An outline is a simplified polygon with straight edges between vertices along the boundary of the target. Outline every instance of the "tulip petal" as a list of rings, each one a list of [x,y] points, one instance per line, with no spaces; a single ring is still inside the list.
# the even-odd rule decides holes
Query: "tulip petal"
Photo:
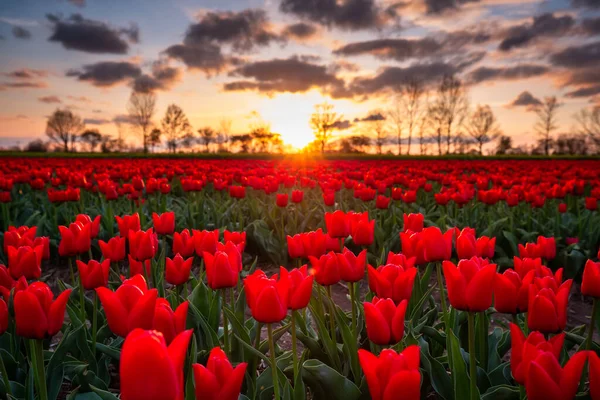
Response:
[[[386,345],[390,343],[391,335],[390,327],[385,318],[376,306],[370,303],[365,302],[364,304],[365,318],[368,338],[374,343],[378,345]]]
[[[399,398],[400,393],[402,400],[420,400],[420,385],[421,377],[418,370],[401,370],[401,371],[393,375],[386,386],[385,391],[383,396],[383,400],[395,400]]]
[[[63,291],[52,304],[49,311],[48,318],[48,335],[53,336],[61,330],[63,324],[65,312],[68,300],[72,291],[71,289],[66,289],[68,290]]]
[[[475,312],[479,312],[484,311],[491,307],[492,303],[492,291],[494,279],[496,275],[496,264],[489,264],[478,271],[468,284],[466,295],[467,303],[470,311]]]
[[[378,357],[368,351],[363,349],[358,349],[358,355],[360,364],[363,371],[368,385],[372,400],[381,400],[382,396],[382,389],[377,372]]]
[[[128,322],[128,329],[130,331],[136,328],[148,329],[152,329],[156,301],[158,294],[157,289],[152,289],[147,292],[143,296],[134,307],[129,314]]]
[[[48,323],[47,317],[37,298],[33,293],[25,291],[17,292],[14,298],[14,308],[16,328],[17,335],[34,339],[43,339],[47,333]]]
[[[193,364],[193,370],[195,386],[195,391],[196,399],[213,400],[219,399],[220,385],[215,375],[205,367],[199,364]]]

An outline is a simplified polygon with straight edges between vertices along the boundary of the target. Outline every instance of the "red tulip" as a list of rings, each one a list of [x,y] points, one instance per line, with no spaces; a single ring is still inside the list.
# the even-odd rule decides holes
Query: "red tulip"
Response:
[[[237,400],[239,396],[248,363],[240,363],[234,369],[231,365],[226,355],[221,348],[215,347],[210,353],[206,368],[200,364],[193,364],[196,400]]]
[[[289,271],[283,267],[280,267],[280,279],[289,281],[288,304],[288,309],[295,310],[303,309],[307,307],[311,296],[314,277],[308,275],[306,265]]]
[[[547,238],[542,236],[538,236],[537,243],[541,250],[541,257],[547,260],[551,260],[555,258],[556,254],[556,245],[555,238],[551,237]]]
[[[185,258],[191,257],[195,254],[195,249],[194,240],[188,229],[184,229],[181,233],[177,232],[173,233],[173,243],[172,250],[174,254],[179,254]]]
[[[16,329],[16,334],[22,337],[32,339],[42,339],[53,336],[60,331],[63,324],[67,302],[71,293],[71,289],[64,290],[54,301],[54,296],[48,285],[42,282],[34,282],[25,289],[17,292],[14,296],[14,309]]]
[[[585,200],[585,208],[588,210],[593,211],[597,210],[598,206],[598,199],[597,199],[593,197],[586,197]]]
[[[140,219],[139,215],[140,214],[136,213],[132,215],[126,215],[122,217],[118,216],[115,217],[118,225],[119,233],[121,237],[128,237],[130,231],[136,232],[141,230]]]
[[[36,237],[37,227],[34,226],[30,228],[31,227],[23,226],[19,227],[9,226],[8,231],[4,232],[4,249],[5,253],[8,252],[8,247],[12,246],[16,248],[26,245],[30,245],[30,243],[34,241]]]
[[[239,272],[241,269],[241,257],[236,247],[235,246],[226,251],[217,251],[214,256],[206,251],[203,256],[206,268],[207,282],[209,287],[210,287],[214,290],[219,289],[235,287],[238,281]]]
[[[365,216],[360,218],[356,222],[352,224],[352,228],[351,233],[353,242],[358,246],[370,246],[374,240],[375,220],[369,220],[366,213],[361,215]]]
[[[16,283],[10,274],[9,270],[4,265],[0,264],[0,295],[7,300],[10,296],[10,291]]]
[[[565,335],[564,333],[554,336],[547,341],[540,332],[533,332],[526,338],[518,325],[511,323],[510,326],[511,348],[511,369],[513,377],[517,383],[524,385],[528,372],[531,361],[535,359],[540,353],[547,352],[551,353],[558,361],[564,343]]]
[[[90,229],[90,236],[92,239],[97,237],[99,233],[101,219],[100,215],[96,216],[93,220],[88,215],[84,214],[80,214],[76,216],[75,222],[79,222],[83,224],[83,225],[90,224],[91,224]]]
[[[102,253],[103,257],[110,260],[110,262],[119,262],[125,259],[126,251],[126,237],[112,237],[107,243],[99,239],[98,243]]]
[[[424,249],[424,243],[420,232],[416,233],[406,232],[401,232],[400,236],[402,251],[405,256],[409,258],[415,258],[415,265],[422,265],[426,263]]]
[[[600,359],[597,354],[597,353],[593,351],[588,351],[589,368],[589,372],[590,392],[591,398],[594,400],[600,399]]]
[[[128,276],[133,277],[137,275],[150,276],[151,274],[152,263],[150,259],[143,261],[138,261],[134,259],[131,255],[128,255],[129,265],[129,270],[130,272]]]
[[[479,312],[484,311],[491,307],[492,303],[493,286],[496,273],[496,265],[487,263],[486,261],[480,258],[475,257],[468,260],[462,260],[456,265],[449,261],[444,261],[442,265],[448,291],[448,296],[450,303],[454,308],[462,311]]]
[[[0,298],[0,335],[4,334],[7,331],[9,323],[9,312],[8,307],[6,303],[3,299]]]
[[[494,282],[494,306],[497,312],[511,314],[515,314],[527,312],[529,299],[529,290],[535,276],[533,271],[529,271],[522,279],[518,273],[511,269],[507,269],[503,274],[497,273]]]
[[[410,214],[403,214],[403,232],[422,232],[424,225],[424,215],[419,213],[412,213]]]
[[[304,251],[304,257],[308,257],[312,256],[316,257],[320,257],[327,252],[327,242],[329,235],[324,233],[320,228],[315,231],[313,231],[301,234]],[[339,249],[339,242],[336,247]]]
[[[152,329],[156,303],[157,299],[157,289],[148,290],[144,279],[141,275],[137,275],[126,281],[114,292],[104,287],[97,288],[96,291],[98,296],[105,311],[106,317],[109,327],[114,334],[123,337],[127,337],[128,333],[137,328],[148,329]]]
[[[551,352],[542,352],[536,358],[532,360],[528,369],[525,384],[527,396],[527,400],[562,400],[573,399],[576,395],[584,365],[588,356],[588,352],[579,352],[572,356],[563,368]]]
[[[164,235],[170,235],[174,233],[175,227],[175,213],[171,211],[172,212],[166,212],[162,214],[153,213],[152,216],[154,229],[157,234]]]
[[[566,213],[567,211],[567,204],[563,203],[560,203],[558,207],[558,211],[561,213]]]
[[[404,333],[404,323],[408,300],[402,300],[397,307],[392,299],[381,299],[374,297],[371,303],[367,302],[363,303],[364,307],[366,327],[369,340],[378,345],[392,345],[401,341]]]
[[[382,195],[378,195],[376,199],[376,208],[379,209],[386,209],[390,206],[389,205],[391,199],[388,197]]]
[[[152,228],[151,228],[146,231],[141,230],[136,232],[130,231],[128,237],[130,254],[138,261],[143,261],[151,259],[155,256],[158,248],[158,239]]]
[[[331,237],[336,238],[345,238],[350,235],[350,220],[347,214],[342,211],[338,210],[332,213],[330,212],[325,212],[325,221],[328,233]]]
[[[41,245],[36,247],[23,246],[18,248],[18,249],[11,246],[8,247],[8,269],[12,278],[19,279],[22,275],[27,279],[39,279],[41,275],[41,262],[43,254],[43,248]]]
[[[588,260],[585,265],[583,276],[582,280],[581,289],[582,294],[596,298],[600,298],[600,262],[593,262],[592,260]]]
[[[405,254],[399,253],[394,253],[390,251],[388,254],[386,264],[392,264],[404,267],[404,269],[413,268],[415,265],[416,258],[412,257],[408,258]]]
[[[375,290],[376,295],[380,298],[391,298],[397,304],[404,300],[410,301],[414,284],[414,280],[417,273],[417,269],[410,266],[405,267],[398,265],[388,264],[375,269],[368,265],[368,270],[369,280],[374,282]]]
[[[245,248],[246,240],[246,232],[231,232],[225,229],[224,234],[224,242],[232,242],[237,245],[240,252],[241,253],[243,253]]]
[[[324,204],[327,206],[334,206],[335,202],[335,192],[333,191],[328,191],[324,192],[322,196],[323,196]]]
[[[189,303],[186,301],[180,304],[175,311],[173,311],[168,301],[163,298],[158,298],[156,301],[156,305],[153,322],[153,329],[162,333],[167,344],[170,344],[175,338],[178,335],[185,330]]]
[[[298,234],[290,237],[289,234],[286,238],[287,242],[288,253],[291,258],[304,258],[305,256],[304,248],[303,243],[303,238],[302,234]]]
[[[292,193],[291,199],[293,203],[301,203],[303,200],[304,192],[300,190],[293,190]]]
[[[537,277],[534,281],[534,284],[530,287],[528,307],[528,325],[530,330],[539,331],[543,333],[557,333],[565,329],[566,325],[568,300],[569,295],[572,283],[572,280],[568,280],[558,287],[553,279],[548,277],[545,281]]]
[[[276,196],[276,205],[279,207],[286,207],[288,204],[288,194],[286,194],[278,193]]]
[[[338,283],[341,279],[341,269],[344,268],[340,265],[348,262],[345,258],[338,258],[333,251],[323,255],[319,258],[308,256],[312,266],[312,272],[317,282],[318,283],[323,286],[329,286]]]
[[[230,197],[234,198],[241,199],[245,198],[246,194],[246,188],[242,186],[230,186],[229,189],[229,193]]]
[[[106,287],[108,284],[108,277],[110,269],[110,259],[106,259],[101,263],[91,259],[87,264],[79,260],[76,261],[77,266],[82,283],[85,290],[92,290],[101,287]]]
[[[346,262],[342,261],[339,263],[341,280],[351,283],[360,281],[364,278],[367,261],[367,251],[366,249],[360,252],[358,256],[357,256],[351,251],[344,247],[343,253],[337,254],[337,257],[341,257],[345,258]]]
[[[165,278],[167,282],[173,285],[181,285],[185,283],[189,280],[191,268],[192,268],[193,258],[184,259],[179,253],[173,259],[166,257],[166,274]]]
[[[285,278],[277,280],[273,278],[268,278],[262,270],[256,270],[253,274],[244,279],[244,287],[247,303],[255,320],[262,323],[274,323],[282,321],[287,315],[289,287],[289,281]]]
[[[421,232],[421,236],[423,243],[424,257],[427,262],[431,262],[447,260],[451,259],[452,247],[452,242],[454,234],[454,230],[448,230],[444,235],[438,227],[427,227]]]
[[[362,349],[358,350],[359,361],[367,382],[372,400],[393,400],[398,399],[400,395],[403,400],[420,400],[420,395],[421,375],[419,370],[420,362],[420,350],[418,346],[414,345],[407,347],[402,353],[397,353],[393,350],[389,349],[384,349],[378,357],[367,351]]]
[[[61,235],[61,239],[58,250],[60,256],[65,256],[70,257],[88,252],[91,246],[91,238],[90,234],[92,225],[88,224],[84,225],[79,222],[69,224],[69,227],[59,226],[59,230]]]
[[[217,250],[217,244],[219,240],[219,229],[211,231],[202,230],[204,231],[193,230],[193,239],[195,250],[197,255],[201,257],[205,253],[209,253],[213,256]]]
[[[182,400],[184,396],[184,378],[183,373],[187,350],[193,331],[189,329],[179,334],[168,347],[162,334],[155,331],[135,329],[127,336],[123,345],[120,360],[120,387],[122,400]]]

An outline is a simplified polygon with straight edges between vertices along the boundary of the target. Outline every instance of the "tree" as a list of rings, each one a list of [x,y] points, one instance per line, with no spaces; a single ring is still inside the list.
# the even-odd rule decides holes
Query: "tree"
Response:
[[[588,151],[587,139],[588,137],[584,134],[560,134],[554,143],[555,149],[553,153],[563,155],[587,155]]]
[[[102,141],[103,135],[96,129],[89,129],[85,131],[80,135],[80,140],[85,143],[89,146],[89,152],[94,152],[96,148]]]
[[[163,133],[160,129],[156,128],[153,128],[150,133],[148,139],[148,143],[151,147],[151,152],[154,153],[154,150],[155,146],[159,146],[161,143],[161,137]]]
[[[230,139],[232,144],[233,143],[239,144],[241,153],[247,153],[249,152],[249,148],[252,141],[252,136],[249,134],[244,134],[240,135],[232,135]]]
[[[123,123],[120,121],[116,119],[112,121],[114,122],[117,129],[117,137],[114,144],[113,149],[117,151],[118,152],[122,152],[125,148],[125,143],[123,139]]]
[[[585,109],[581,110],[575,117],[578,125],[577,128],[578,133],[588,136],[593,142],[598,150],[600,150],[600,107],[598,106],[589,110]]]
[[[374,134],[374,142],[377,149],[377,154],[382,154],[382,147],[387,143],[387,138],[386,121],[382,114],[378,111],[373,111],[375,112],[371,112],[371,115],[376,117],[368,123],[373,126],[372,127]]]
[[[46,143],[45,143],[40,139],[35,139],[27,144],[24,150],[24,151],[29,152],[44,152],[44,153],[48,151],[48,147]]]
[[[74,151],[74,143],[78,135],[85,127],[84,123],[82,122],[81,118],[68,109],[57,109],[48,119],[46,129],[46,135],[50,140],[62,145],[64,153],[69,151],[69,144],[71,145],[70,150]]]
[[[205,147],[205,152],[209,153],[209,146],[216,138],[216,133],[212,128],[208,127],[205,127],[198,130],[198,132],[200,137],[200,141]]]
[[[187,117],[181,108],[175,104],[170,104],[167,109],[164,117],[161,122],[162,129],[167,138],[167,148],[175,154],[178,146],[190,132],[191,126]]]
[[[475,110],[471,115],[467,125],[467,133],[474,139],[478,146],[479,154],[482,155],[482,150],[484,144],[494,140],[500,136],[501,132],[496,119],[490,106],[488,105],[478,105]]]
[[[498,140],[498,143],[496,149],[496,154],[498,155],[502,155],[507,154],[511,151],[512,147],[512,138],[509,136],[500,136]]]
[[[232,120],[228,118],[222,118],[219,123],[220,138],[220,142],[227,151],[229,150],[230,135],[231,133]]]
[[[137,126],[142,135],[143,141],[143,149],[144,153],[148,153],[148,148],[153,116],[154,116],[156,103],[156,97],[154,93],[150,91],[134,91],[131,94],[127,107],[129,115],[133,124]]]
[[[543,104],[536,110],[538,120],[535,125],[535,129],[540,139],[540,144],[542,145],[545,155],[549,155],[551,146],[553,141],[552,134],[558,127],[556,122],[558,109],[561,105],[555,96],[551,97],[545,97]]]
[[[406,126],[407,138],[407,154],[410,154],[413,133],[423,115],[422,99],[425,92],[422,81],[415,79],[411,79],[397,87],[394,99],[394,106],[388,113],[389,118],[391,119],[395,126],[397,134],[398,148],[398,153],[400,156],[401,152],[403,127]]]
[[[321,154],[325,152],[325,148],[332,136],[332,134],[335,124],[339,121],[340,117],[334,110],[334,106],[326,102],[315,106],[315,110],[311,116],[310,121],[310,125],[316,140],[320,146],[321,150]]]
[[[442,125],[436,126],[440,129],[439,136],[443,135],[446,140],[446,154],[450,153],[450,146],[457,131],[463,123],[465,118],[468,114],[468,101],[465,88],[461,80],[451,75],[445,75],[437,90],[433,105],[436,114],[435,121],[439,120]]]
[[[445,111],[442,105],[437,101],[435,101],[429,104],[427,112],[427,126],[431,127],[433,131],[433,136],[437,144],[438,148],[438,155],[442,156],[442,147],[443,131],[445,124]],[[424,150],[423,143],[423,134],[421,130],[421,153],[422,155]]]

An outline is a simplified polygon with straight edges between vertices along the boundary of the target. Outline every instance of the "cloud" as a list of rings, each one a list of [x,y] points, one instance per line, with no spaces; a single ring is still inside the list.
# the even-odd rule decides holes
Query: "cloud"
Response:
[[[0,90],[11,88],[47,88],[48,86],[45,82],[37,81],[14,81],[12,82],[4,82],[0,83]]]
[[[475,3],[480,1],[478,0],[422,0],[424,6],[427,14],[439,14],[446,13],[457,10],[462,6],[467,3]]]
[[[161,62],[154,62],[151,74],[144,74],[136,78],[133,84],[133,89],[138,92],[153,92],[159,90],[170,90],[175,84],[181,80],[182,76],[182,72],[179,68],[171,67]]]
[[[367,115],[368,116],[358,119],[360,118],[356,118],[355,117],[354,122],[369,122],[382,121],[386,119],[381,113],[378,112]]]
[[[76,6],[80,7],[84,7],[86,4],[86,0],[68,0],[68,2]]]
[[[550,56],[550,59],[553,64],[557,66],[572,68],[580,68],[598,65],[600,61],[600,41],[595,42],[580,46],[574,46],[568,47]]]
[[[527,111],[531,111],[542,105],[542,101],[537,98],[527,91],[524,91],[518,95],[514,100],[506,106],[510,108],[515,107],[526,107]]]
[[[92,100],[87,97],[83,96],[77,96],[67,95],[67,98],[71,100],[79,102],[88,103],[92,102]]]
[[[331,128],[338,130],[346,130],[350,128],[355,125],[349,120],[338,120],[331,124]]]
[[[542,75],[549,71],[549,67],[543,65],[533,64],[519,64],[512,67],[490,67],[482,66],[468,73],[467,79],[470,83],[475,84],[492,80],[514,80],[525,79]]]
[[[596,85],[596,86],[585,87],[577,89],[573,91],[566,93],[566,97],[574,98],[585,97],[591,97],[600,94],[600,85]]]
[[[556,17],[551,13],[546,13],[541,15],[533,17],[532,23],[527,23],[511,27],[506,31],[504,39],[499,43],[499,49],[505,52],[517,47],[524,47],[530,44],[536,39],[540,37],[557,36],[561,36],[567,33],[576,24],[573,16],[567,15]]]
[[[48,72],[44,70],[31,69],[25,68],[20,69],[12,71],[3,75],[13,78],[20,79],[33,79],[41,77],[46,77],[48,74]]]
[[[584,19],[581,24],[582,28],[584,32],[585,33],[589,35],[596,35],[600,34],[600,17],[595,17],[597,18],[592,18]]]
[[[112,120],[113,123],[122,124],[133,124],[135,123],[132,118],[132,117],[126,114],[121,114],[114,116]]]
[[[210,43],[198,43],[193,45],[178,44],[171,46],[164,51],[171,58],[176,59],[182,62],[190,69],[194,69],[202,71],[209,75],[221,72],[227,66],[238,63],[237,58],[224,55],[221,51],[220,46]]]
[[[384,26],[388,21],[396,18],[396,7],[382,8],[372,0],[282,0],[280,4],[280,9],[283,13],[292,14],[303,19],[322,24],[329,27],[333,26],[347,30],[354,30],[378,28]]]
[[[137,43],[139,40],[139,30],[135,24],[127,28],[119,28],[111,26],[103,22],[87,19],[79,14],[72,14],[67,20],[55,14],[47,14],[47,18],[52,25],[52,35],[48,38],[49,41],[61,43],[64,48],[70,50],[76,50],[90,53],[103,54],[126,54],[129,49],[129,43]]]
[[[302,40],[306,40],[315,36],[318,30],[314,25],[308,23],[302,22],[297,22],[299,23],[290,24],[285,27],[282,33],[284,37],[302,41]]]
[[[83,121],[84,124],[89,125],[102,125],[111,123],[111,120],[105,119],[85,118]]]
[[[225,91],[257,91],[266,93],[283,92],[289,92],[294,93],[305,92],[313,88],[319,88],[326,89],[344,84],[335,75],[329,72],[327,67],[302,60],[298,57],[291,57],[287,59],[274,59],[266,61],[259,61],[243,65],[230,72],[230,76],[242,77],[246,79],[227,83],[223,87]]]
[[[31,39],[32,35],[30,31],[27,29],[20,26],[13,26],[12,31],[12,33],[15,38],[29,40],[27,39]]]
[[[128,62],[97,62],[99,63],[84,65],[81,70],[69,70],[65,75],[75,77],[81,81],[85,81],[89,82],[95,86],[102,87],[109,87],[127,81],[132,78],[138,78],[142,73],[140,68],[138,65]]]
[[[59,97],[53,95],[51,96],[47,96],[39,97],[38,100],[39,101],[43,103],[51,104],[54,103],[62,103],[62,102]]]
[[[596,0],[571,0],[571,3],[576,7],[586,8],[595,9],[600,8],[600,1]]]

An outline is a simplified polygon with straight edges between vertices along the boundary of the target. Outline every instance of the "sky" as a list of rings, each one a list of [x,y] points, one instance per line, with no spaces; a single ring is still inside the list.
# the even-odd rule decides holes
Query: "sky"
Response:
[[[157,124],[171,103],[181,106],[195,129],[207,126],[218,127],[221,120],[231,119],[233,133],[245,133],[258,114],[288,144],[300,148],[312,140],[309,119],[316,103],[330,102],[346,123],[336,136],[365,132],[365,119],[392,106],[392,89],[406,80],[417,79],[433,89],[445,74],[456,74],[468,87],[470,106],[489,104],[497,118],[501,129],[517,146],[534,142],[535,109],[546,96],[557,96],[562,105],[558,113],[558,133],[572,131],[578,110],[600,104],[600,0],[170,0],[2,0],[0,6],[0,146],[23,145],[35,138],[44,138],[46,119],[56,108],[69,108],[85,120],[86,126],[114,136],[117,132],[115,121],[126,121],[126,105],[132,90],[151,90],[157,95]],[[131,140],[139,140],[134,131],[126,130]]]

